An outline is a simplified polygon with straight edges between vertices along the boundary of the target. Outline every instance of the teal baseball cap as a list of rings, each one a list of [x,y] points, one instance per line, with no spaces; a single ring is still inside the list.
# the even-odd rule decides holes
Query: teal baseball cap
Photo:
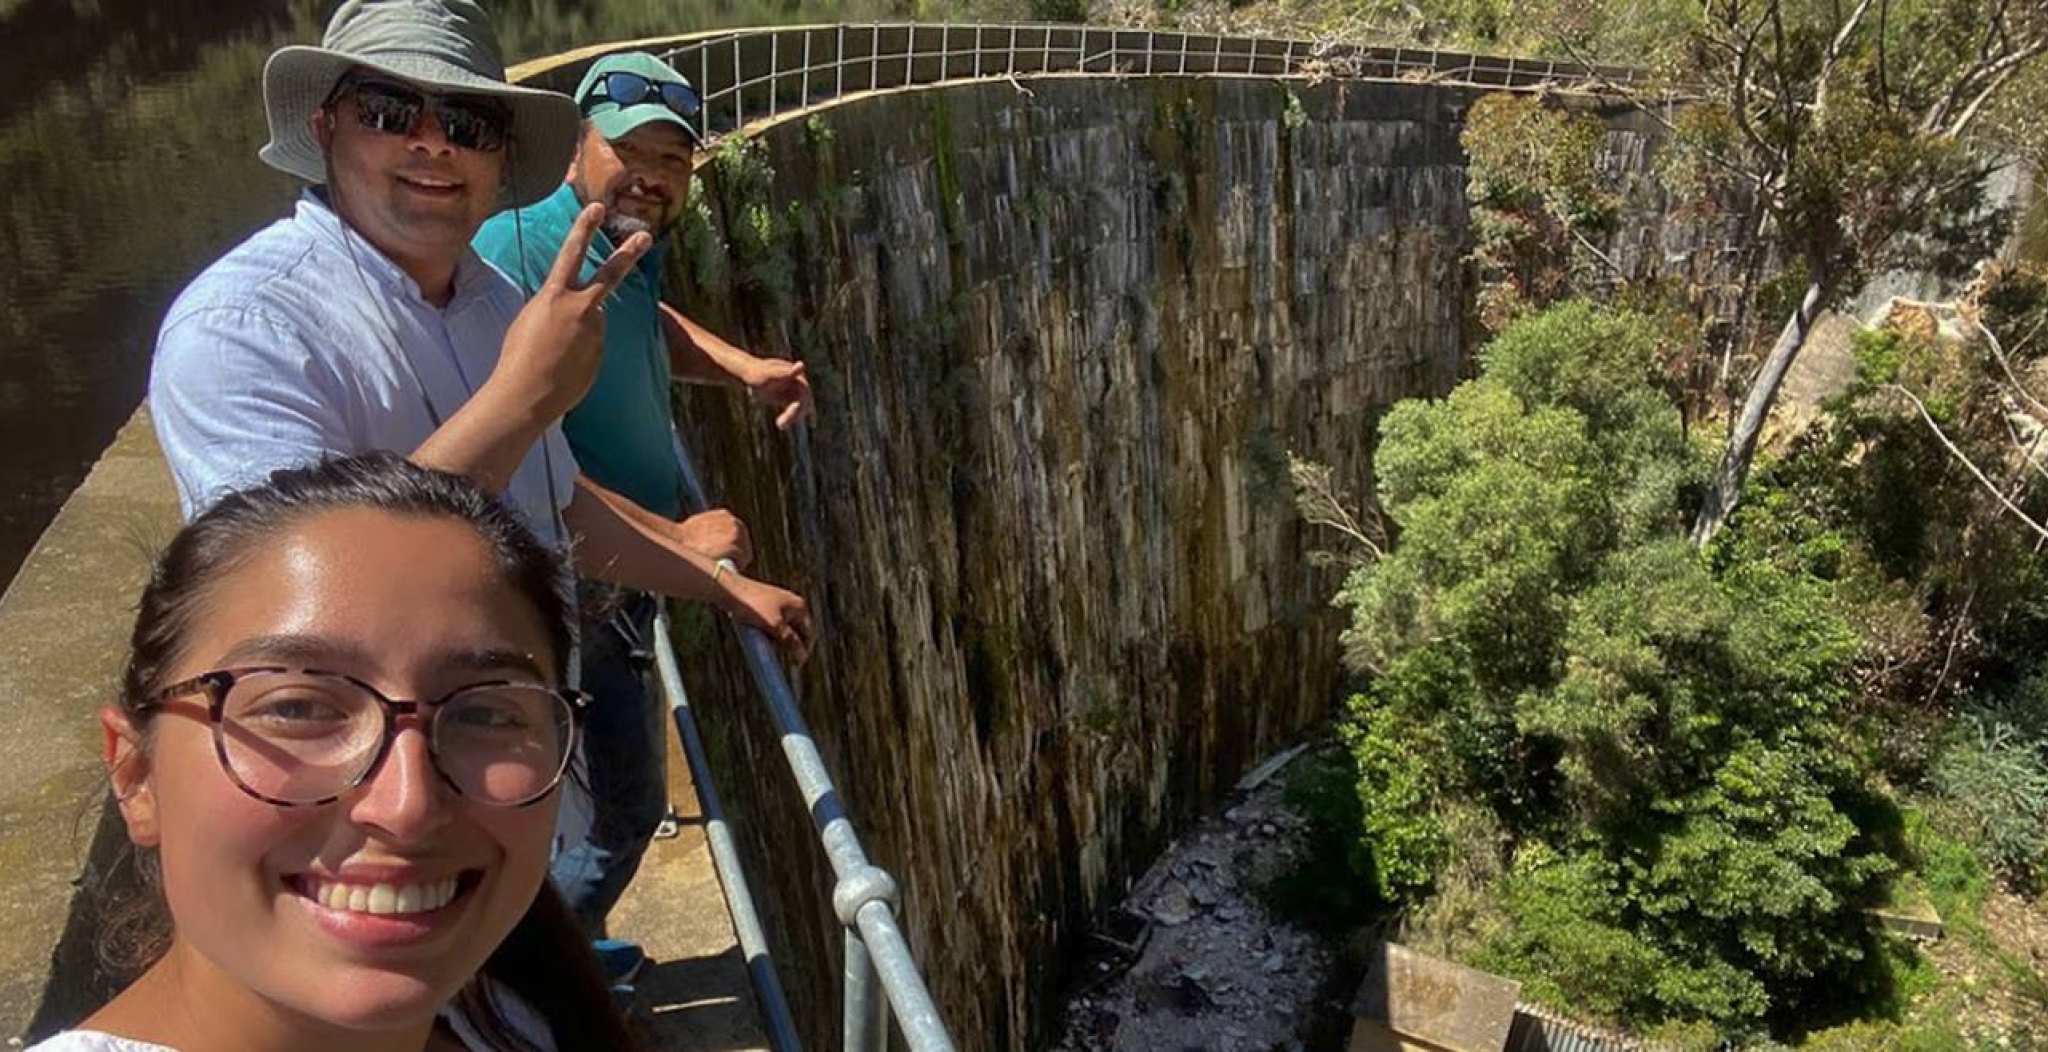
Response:
[[[587,70],[573,97],[580,109],[606,139],[615,140],[650,122],[663,121],[681,126],[695,143],[703,143],[699,127],[702,110],[701,98],[693,85],[664,61],[647,52],[628,52],[601,57]]]

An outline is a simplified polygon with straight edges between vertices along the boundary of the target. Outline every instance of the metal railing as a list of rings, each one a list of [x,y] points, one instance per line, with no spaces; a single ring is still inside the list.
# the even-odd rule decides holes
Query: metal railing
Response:
[[[790,689],[774,645],[760,630],[733,622],[747,665],[780,737],[783,750],[836,877],[832,905],[844,929],[844,1048],[849,1052],[885,1052],[891,1009],[912,1052],[953,1052],[953,1044],[895,918],[896,884],[887,871],[870,864]],[[712,778],[707,755],[678,669],[666,604],[659,605],[653,636],[658,670],[697,790],[705,820],[707,841],[758,999],[771,1047],[778,1052],[795,1052],[802,1047]],[[694,463],[679,438],[672,435],[673,451],[681,471],[685,510],[692,515],[709,507]]]
[[[715,136],[793,110],[864,92],[985,78],[1068,74],[1296,76],[1422,82],[1506,90],[1582,90],[1645,83],[1645,73],[1630,68],[1402,47],[1374,47],[1290,39],[1047,24],[875,23],[748,29],[705,34],[664,52],[662,57],[696,83],[704,99],[706,135]]]

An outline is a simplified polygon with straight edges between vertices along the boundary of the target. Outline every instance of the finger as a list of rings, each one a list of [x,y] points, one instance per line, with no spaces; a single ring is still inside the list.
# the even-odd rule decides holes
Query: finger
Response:
[[[809,383],[804,363],[798,362],[792,377],[798,392],[798,399],[801,409],[798,420],[810,417],[814,412],[814,403],[813,392]]]
[[[793,427],[804,415],[805,406],[802,401],[792,401],[781,410],[776,419],[775,424],[778,430],[786,431]]]
[[[792,627],[797,636],[799,649],[797,659],[799,665],[806,661],[812,652],[815,644],[812,628],[807,615],[801,615],[792,622]]]
[[[603,219],[605,210],[602,204],[593,202],[582,209],[573,222],[569,233],[555,259],[545,284],[559,288],[573,288],[580,273],[588,246]]]
[[[632,269],[653,243],[651,236],[643,231],[630,236],[595,273],[583,289],[600,301],[616,287]]]
[[[794,623],[785,623],[779,635],[779,642],[794,664],[802,665],[808,657],[808,647],[800,632],[796,630]]]

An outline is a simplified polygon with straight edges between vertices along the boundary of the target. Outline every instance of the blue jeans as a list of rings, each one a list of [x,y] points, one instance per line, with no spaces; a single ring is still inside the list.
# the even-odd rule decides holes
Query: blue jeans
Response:
[[[580,651],[582,688],[593,697],[583,725],[581,751],[594,813],[584,837],[560,845],[551,864],[551,878],[582,926],[594,938],[604,936],[605,919],[636,872],[646,848],[667,810],[665,720],[647,683],[654,600],[638,594],[625,599],[610,616],[584,618]]]

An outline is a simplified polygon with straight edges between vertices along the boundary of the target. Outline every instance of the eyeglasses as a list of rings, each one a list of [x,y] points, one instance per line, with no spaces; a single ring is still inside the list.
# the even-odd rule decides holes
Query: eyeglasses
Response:
[[[277,667],[244,667],[210,671],[161,689],[143,708],[156,708],[177,697],[202,692],[210,697],[209,715],[217,757],[232,781],[250,796],[281,807],[332,803],[370,778],[389,753],[399,729],[398,716],[413,715],[424,721],[432,764],[443,781],[463,797],[499,807],[521,807],[541,800],[559,783],[573,751],[578,717],[589,701],[581,691],[559,691],[534,683],[494,681],[464,685],[432,701],[392,699],[353,677],[328,672]]]
[[[411,135],[418,125],[422,113],[430,109],[449,144],[476,152],[496,152],[502,149],[510,132],[511,116],[507,109],[487,99],[461,96],[430,96],[405,86],[382,80],[345,77],[336,87],[330,102],[352,92],[359,121],[366,127],[392,135]]]
[[[657,94],[665,107],[683,118],[694,118],[701,109],[701,100],[697,92],[687,84],[670,81],[657,82],[639,74],[625,71],[617,71],[601,75],[582,102],[586,113],[598,103],[609,101],[624,107],[637,105]]]

